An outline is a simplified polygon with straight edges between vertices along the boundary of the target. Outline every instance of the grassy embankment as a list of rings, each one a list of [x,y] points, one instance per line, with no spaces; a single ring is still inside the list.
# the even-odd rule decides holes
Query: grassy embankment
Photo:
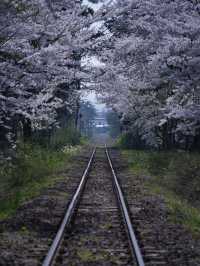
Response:
[[[169,210],[171,222],[182,224],[191,231],[195,235],[200,235],[200,153],[192,153],[181,151],[152,151],[130,150],[122,150],[128,161],[131,169],[134,173],[148,177],[145,182],[145,187],[152,193],[163,195]]]
[[[70,167],[72,156],[76,154],[80,149],[82,141],[78,133],[71,129],[65,129],[57,132],[53,137],[50,145],[40,145],[33,143],[26,143],[18,144],[15,160],[11,163],[5,163],[0,166],[0,219],[6,218],[14,213],[20,204],[34,197],[40,193],[42,189],[52,186],[57,181],[63,178],[62,173]]]

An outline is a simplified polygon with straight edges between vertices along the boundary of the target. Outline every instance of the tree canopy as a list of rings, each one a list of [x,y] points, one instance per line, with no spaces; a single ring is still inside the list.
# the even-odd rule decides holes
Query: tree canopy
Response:
[[[90,8],[83,5],[81,0],[74,1],[70,0],[2,0],[0,6],[0,139],[4,138],[11,142],[15,134],[13,128],[16,121],[20,120],[24,127],[29,126],[33,129],[51,128],[59,124],[58,117],[61,109],[71,113],[78,107],[80,86],[91,86],[102,94],[103,100],[119,115],[124,130],[132,133],[133,138],[137,138],[151,147],[179,147],[190,148],[196,144],[200,145],[200,22],[200,5],[198,1],[182,0],[137,0],[89,1],[94,4],[98,2],[106,2],[96,13]],[[82,64],[82,60],[88,56],[98,58],[92,66]]]
[[[48,128],[57,123],[57,110],[64,107],[71,113],[79,97],[80,83],[86,74],[80,64],[80,60],[90,46],[90,39],[93,32],[89,29],[91,22],[91,16],[89,11],[85,8],[81,6],[81,1],[65,0],[60,1],[42,0],[3,0],[0,4],[0,107],[0,126],[1,130],[8,140],[12,138],[13,121],[21,117],[25,120],[30,122],[32,128]]]
[[[195,137],[199,135],[200,117],[200,18],[200,5],[196,1],[180,0],[175,1],[169,0],[129,0],[125,1],[117,0],[114,4],[114,9],[109,7],[105,16],[105,25],[111,33],[106,43],[103,44],[104,48],[101,57],[105,65],[96,70],[99,74],[98,80],[101,84],[100,89],[104,95],[104,100],[119,113],[126,130],[132,131],[135,136],[138,135],[147,145],[157,147],[175,145],[193,145]]]

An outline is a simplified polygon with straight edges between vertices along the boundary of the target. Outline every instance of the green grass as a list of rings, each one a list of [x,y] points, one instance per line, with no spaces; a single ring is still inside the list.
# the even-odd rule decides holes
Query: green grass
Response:
[[[139,174],[148,174],[148,163],[149,155],[148,153],[144,151],[134,150],[127,150],[122,153],[125,155],[132,170],[134,170],[134,173]]]
[[[138,134],[134,135],[134,132],[126,132],[124,133],[123,133],[117,138],[116,145],[121,148],[126,149],[144,149],[146,146],[143,140],[136,135]]]
[[[72,162],[72,156],[79,152],[82,146],[72,146],[71,144],[67,146],[63,146],[62,149],[54,148],[46,148],[40,145],[33,144],[29,143],[18,144],[16,155],[12,162],[13,163],[4,163],[0,168],[0,219],[3,219],[13,214],[20,205],[24,202],[38,195],[41,191],[43,189],[52,185],[59,180],[63,179],[62,173],[68,169]]]
[[[156,178],[152,183],[148,182],[146,184],[146,188],[148,188],[152,193],[156,194],[163,195],[165,199],[166,205],[169,211],[170,217],[169,216],[170,221],[177,224],[181,224],[183,225],[193,233],[193,235],[200,235],[200,211],[199,209],[194,207],[185,199],[178,196],[173,192],[172,192],[164,187],[156,184]]]
[[[67,127],[69,128],[65,128],[57,130],[52,136],[50,142],[50,144],[52,148],[57,150],[61,149],[65,146],[72,146],[81,144],[82,140],[80,133],[73,127]]]
[[[191,153],[180,151],[162,151],[158,152],[154,151],[126,150],[123,153],[127,159],[131,169],[135,174],[149,176],[145,182],[145,187],[152,193],[163,195],[169,211],[171,221],[182,224],[195,234],[200,234],[200,161],[200,154],[196,153]]]

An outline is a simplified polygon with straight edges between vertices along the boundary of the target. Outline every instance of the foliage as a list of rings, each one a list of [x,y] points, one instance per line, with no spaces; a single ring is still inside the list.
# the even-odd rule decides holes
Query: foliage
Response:
[[[86,78],[88,81],[87,75],[80,63],[81,57],[85,55],[91,46],[91,39],[93,31],[90,27],[93,20],[89,12],[87,15],[87,7],[81,5],[81,1],[65,0],[60,1],[38,0],[15,0],[11,1],[1,1],[0,6],[0,128],[1,132],[0,137],[6,139],[10,143],[15,138],[14,125],[18,120],[22,122],[23,126],[28,121],[32,130],[41,129],[46,129],[58,126],[58,118],[61,111],[72,113],[76,111],[77,105],[79,98],[80,82]]]
[[[199,137],[200,118],[200,71],[199,45],[200,39],[199,23],[200,25],[199,4],[195,1],[181,0],[175,1],[171,0],[167,1],[157,0],[118,0],[114,2],[112,7],[108,6],[105,18],[105,25],[110,32],[107,36],[107,41],[102,43],[103,48],[99,55],[104,65],[100,65],[96,70],[98,83],[100,83],[99,90],[102,93],[104,101],[117,111],[124,126],[124,130],[132,133],[137,132],[139,138],[149,146],[160,148],[161,147],[174,147],[176,146],[188,149],[196,145],[196,136]]]
[[[123,130],[137,136],[137,142],[144,143],[149,147],[164,148],[183,148],[188,150],[200,145],[200,63],[199,52],[200,32],[199,27],[200,21],[198,1],[180,0],[147,0],[83,1],[63,0],[59,1],[39,0],[4,1],[0,2],[0,131],[0,140],[4,137],[9,143],[13,141],[15,133],[13,123],[18,120],[22,121],[23,127],[29,125],[32,129],[55,128],[59,123],[58,118],[61,112],[77,113],[80,88],[90,87],[101,93],[104,100],[117,114],[121,119]],[[91,7],[97,6],[96,14],[83,3],[90,3]],[[90,63],[83,64],[84,60],[89,58]]]

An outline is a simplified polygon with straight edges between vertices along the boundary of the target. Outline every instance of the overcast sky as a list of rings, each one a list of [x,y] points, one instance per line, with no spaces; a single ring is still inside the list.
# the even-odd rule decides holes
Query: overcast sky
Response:
[[[94,105],[97,110],[98,111],[102,111],[107,110],[107,107],[98,100],[97,97],[96,93],[93,91],[85,91],[84,93],[83,91],[82,98],[84,101],[88,101]]]

